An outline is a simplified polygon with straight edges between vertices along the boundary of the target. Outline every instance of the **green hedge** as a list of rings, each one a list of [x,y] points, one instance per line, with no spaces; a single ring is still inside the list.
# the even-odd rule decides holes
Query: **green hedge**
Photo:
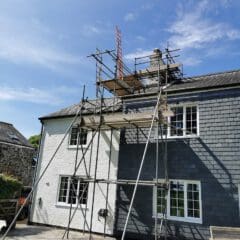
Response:
[[[5,174],[0,174],[0,199],[9,199],[16,198],[17,196],[20,192],[22,187],[23,187],[22,183],[13,177]]]

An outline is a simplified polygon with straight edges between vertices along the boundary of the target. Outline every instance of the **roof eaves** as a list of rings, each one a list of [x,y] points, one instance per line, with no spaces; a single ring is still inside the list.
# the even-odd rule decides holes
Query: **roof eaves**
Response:
[[[38,118],[41,122],[45,120],[54,119],[69,118],[75,117],[76,115],[76,114],[67,114],[63,115],[57,115],[53,116],[49,115],[50,116],[45,116]],[[85,116],[94,114],[92,113],[84,113],[83,115]],[[119,109],[114,111],[114,112],[118,112],[122,111],[122,110],[120,107]],[[102,112],[105,113],[110,113],[108,112]],[[99,114],[101,113],[97,113],[95,114]],[[81,115],[79,114],[77,115],[79,116]]]

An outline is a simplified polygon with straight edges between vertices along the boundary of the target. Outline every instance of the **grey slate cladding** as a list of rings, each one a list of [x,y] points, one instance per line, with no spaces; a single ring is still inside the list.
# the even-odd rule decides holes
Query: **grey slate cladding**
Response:
[[[186,94],[183,96],[170,96],[169,100],[172,104],[193,103],[198,104],[199,108],[200,136],[195,138],[171,139],[167,140],[168,148],[168,170],[170,179],[201,180],[203,224],[188,223],[177,221],[168,221],[166,228],[170,239],[209,239],[209,226],[230,226],[235,227],[240,226],[238,191],[238,186],[240,179],[240,89],[218,91],[193,94]],[[136,177],[146,140],[148,129],[138,129],[124,129],[121,134],[121,142],[119,156],[118,178],[123,179],[135,179]],[[152,187],[139,187],[135,200],[132,213],[127,230],[127,236],[131,239],[150,239],[154,237],[153,198],[153,191]],[[115,228],[116,234],[120,236],[125,222],[126,216],[133,190],[133,186],[118,186],[117,197],[117,208]],[[156,145],[153,137],[146,156],[142,172],[141,179],[146,180],[153,180],[155,177],[155,161]],[[163,159],[162,152],[160,151],[160,165],[159,174],[160,178],[164,178]],[[160,150],[162,146],[160,143]]]

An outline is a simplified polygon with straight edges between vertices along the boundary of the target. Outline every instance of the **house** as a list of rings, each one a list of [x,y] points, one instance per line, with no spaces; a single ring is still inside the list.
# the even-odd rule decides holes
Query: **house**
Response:
[[[15,177],[23,182],[24,186],[32,186],[33,172],[32,163],[34,155],[35,150],[29,143],[27,140],[12,124],[4,122],[0,122],[0,173],[6,173]]]
[[[209,239],[209,226],[225,226],[240,227],[240,160],[240,70],[230,71],[179,79],[164,90],[170,114],[165,118],[165,122],[160,124],[160,130],[154,125],[144,161],[139,183],[126,230],[126,237],[130,239],[152,239],[157,228],[158,233],[162,229],[161,234],[174,239]],[[151,120],[156,103],[156,93],[159,94],[159,87],[153,84],[148,89],[139,93],[121,97],[114,105],[115,98],[103,100],[102,117],[99,118],[100,110],[98,100],[86,101],[82,110],[76,121],[72,124],[80,105],[76,104],[49,115],[40,118],[43,125],[42,141],[37,172],[37,177],[48,167],[37,187],[33,201],[31,217],[31,222],[41,224],[64,227],[107,234],[120,237],[123,231],[136,180],[148,137]],[[49,161],[58,147],[59,148],[52,163],[48,166]],[[106,126],[99,131],[98,124],[102,120]],[[120,118],[129,123],[122,127]],[[84,163],[81,168],[76,168],[81,160]],[[69,219],[74,211],[74,215],[69,225]],[[156,148],[160,149],[156,159]],[[158,170],[156,174],[156,162],[158,162]],[[93,114],[93,106],[96,106]],[[161,130],[161,138],[158,137]]]

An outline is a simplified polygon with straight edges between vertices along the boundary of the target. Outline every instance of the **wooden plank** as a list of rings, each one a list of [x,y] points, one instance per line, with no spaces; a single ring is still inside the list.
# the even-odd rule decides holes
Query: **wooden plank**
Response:
[[[226,227],[210,226],[210,230],[211,236],[210,240],[240,240],[240,228],[238,227]]]
[[[134,124],[140,127],[146,127],[150,126],[153,117],[152,112],[142,112],[140,113],[132,113],[124,114],[126,113],[121,113],[103,114],[102,117],[102,126],[118,128],[126,127],[130,127]],[[94,115],[89,115],[87,116],[83,116],[82,119],[82,126],[93,128],[96,128],[100,123],[100,116]]]
[[[112,79],[101,81],[101,84],[107,89],[112,92],[115,92],[119,96],[124,96],[128,94],[132,94],[136,91],[138,91],[144,88],[145,87],[140,79],[146,78],[150,76],[157,76],[158,72],[160,72],[161,77],[165,77],[165,74],[164,76],[166,70],[169,69],[170,73],[175,71],[178,70],[181,65],[180,63],[172,63],[174,64],[155,66],[153,66],[146,69],[137,71],[137,73],[135,74],[128,75],[123,77],[123,79]]]
[[[109,80],[111,81],[105,81],[101,83],[104,85],[105,89],[106,87],[109,91],[113,92],[114,90],[118,96],[123,96],[129,94],[129,92],[124,88],[120,85],[119,85],[117,81],[113,80]]]
[[[146,69],[142,70],[139,70],[138,74],[141,75],[155,74],[159,72],[157,71],[164,72],[168,69],[174,71],[172,70],[176,70],[182,65],[179,63],[175,63],[173,64],[169,64],[168,66],[166,65],[160,65],[160,67],[156,66],[150,67]]]

